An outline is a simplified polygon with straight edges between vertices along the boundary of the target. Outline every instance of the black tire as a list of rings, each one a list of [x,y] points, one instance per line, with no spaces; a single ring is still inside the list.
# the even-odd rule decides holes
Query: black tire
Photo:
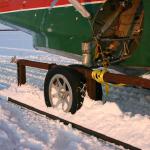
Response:
[[[67,110],[67,112],[71,112],[73,114],[81,107],[83,102],[84,98],[82,94],[81,89],[83,88],[83,84],[82,81],[83,83],[82,77],[79,73],[72,69],[68,67],[62,66],[57,66],[57,67],[50,69],[47,74],[45,79],[44,86],[44,92],[45,102],[48,107],[53,107],[52,101],[49,95],[50,91],[49,92],[49,87],[51,83],[51,80],[57,76],[57,75],[61,75],[65,77],[68,81],[68,82],[70,85],[72,92],[72,100],[71,105],[69,110]]]
[[[88,83],[84,77],[83,76],[82,80],[85,84],[86,82],[86,87],[85,92],[87,90],[88,95],[92,100],[97,101],[102,101],[103,96],[102,85],[99,83],[91,79],[92,83],[93,81],[92,85],[91,82],[88,86]],[[81,65],[74,64],[69,66],[69,67],[73,68],[71,69],[78,68],[85,70],[90,68],[87,67],[82,65]],[[95,92],[96,93],[93,92],[94,90]]]

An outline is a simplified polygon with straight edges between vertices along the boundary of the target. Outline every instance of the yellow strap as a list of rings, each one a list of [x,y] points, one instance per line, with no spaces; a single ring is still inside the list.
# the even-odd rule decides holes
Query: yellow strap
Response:
[[[126,86],[126,84],[119,83],[121,84],[111,84],[116,87]]]
[[[103,79],[105,73],[108,72],[107,68],[106,68],[102,70],[96,70],[92,71],[92,78],[98,82],[99,83],[103,85],[105,85],[105,91],[108,96],[109,90],[110,88],[109,83],[104,81],[104,77]],[[126,85],[121,83],[119,84],[111,84],[116,87],[124,86]]]
[[[106,82],[105,82],[103,78],[105,73],[108,72],[107,69],[102,69],[104,70],[94,70],[92,73],[92,78],[101,84],[105,85],[105,89],[107,96],[109,92],[109,84]]]

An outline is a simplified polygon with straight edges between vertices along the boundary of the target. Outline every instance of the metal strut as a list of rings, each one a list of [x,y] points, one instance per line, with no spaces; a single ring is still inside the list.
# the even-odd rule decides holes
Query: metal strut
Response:
[[[18,82],[18,86],[22,86],[21,85],[26,83],[26,66],[31,67],[42,69],[48,70],[56,66],[56,64],[51,64],[39,62],[32,61],[28,60],[20,59],[21,60],[17,60],[17,72]]]
[[[129,86],[140,87],[147,89],[150,89],[150,80],[135,76],[131,76],[119,74],[109,73],[111,72],[105,72],[103,75],[103,81],[108,83],[119,84],[124,84]],[[21,60],[17,60],[18,79],[18,85],[25,84],[26,82],[26,66],[49,70],[50,69],[57,66],[56,64],[50,64],[46,63],[38,62],[27,60],[19,59]],[[77,65],[74,67],[73,65],[72,67],[74,70],[80,73],[88,80],[92,80],[92,74],[93,70],[89,68],[84,66]],[[97,75],[98,76],[99,72]],[[71,67],[70,65],[69,67]]]

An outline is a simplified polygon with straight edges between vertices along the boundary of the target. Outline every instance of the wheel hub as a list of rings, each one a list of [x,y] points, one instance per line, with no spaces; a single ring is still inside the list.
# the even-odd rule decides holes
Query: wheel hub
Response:
[[[56,76],[55,74],[51,81],[49,87],[49,95],[52,106],[56,108],[60,108],[64,110],[62,111],[68,112],[71,107],[72,103],[72,90],[70,84],[65,76],[61,75],[62,74],[57,74]]]

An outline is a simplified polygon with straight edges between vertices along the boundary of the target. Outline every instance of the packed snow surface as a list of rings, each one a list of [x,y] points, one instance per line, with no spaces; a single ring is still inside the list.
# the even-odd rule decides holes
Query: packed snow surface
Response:
[[[69,113],[65,113],[60,110],[46,107],[44,102],[43,89],[43,85],[46,73],[46,71],[33,68],[27,68],[27,83],[18,88],[17,83],[17,79],[16,81],[17,73],[16,64],[10,63],[13,56],[26,59],[44,62],[55,63],[63,65],[74,64],[80,63],[78,61],[44,52],[33,50],[31,37],[21,32],[1,32],[0,35],[0,149],[5,150],[54,150],[98,150],[123,149],[104,142],[92,137],[85,135],[69,126],[65,126],[59,122],[52,121],[40,115],[28,110],[20,109],[19,107],[7,102],[7,97],[10,97],[39,109],[63,118],[88,128],[128,143],[145,150],[150,150],[150,90],[138,89],[127,87],[115,87],[111,86],[109,95],[103,97],[108,102],[94,101],[87,96],[86,95],[82,108],[73,115]],[[149,79],[150,75],[144,75]]]

